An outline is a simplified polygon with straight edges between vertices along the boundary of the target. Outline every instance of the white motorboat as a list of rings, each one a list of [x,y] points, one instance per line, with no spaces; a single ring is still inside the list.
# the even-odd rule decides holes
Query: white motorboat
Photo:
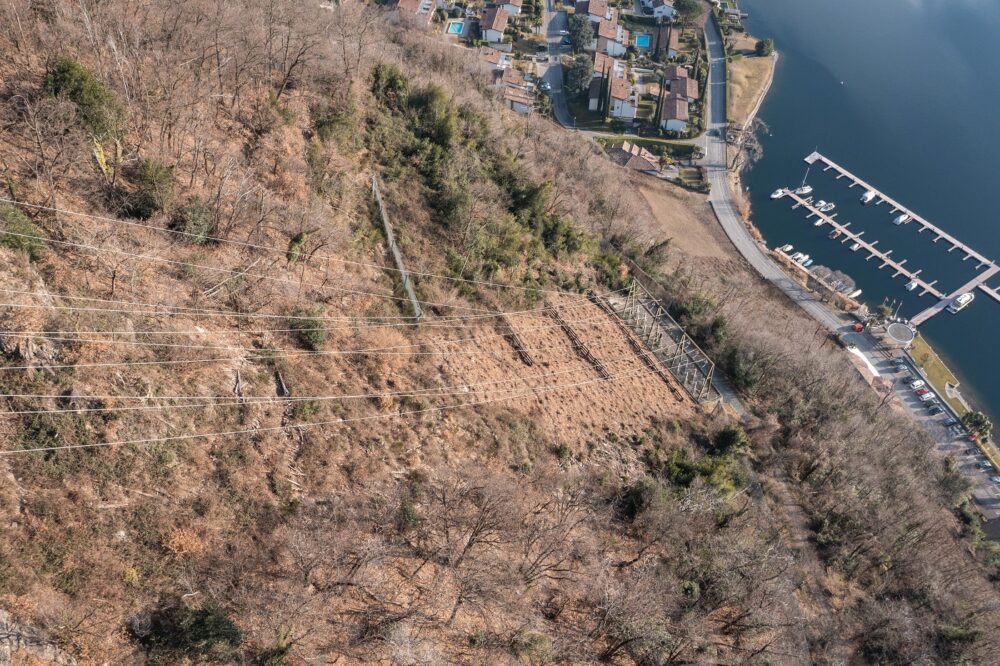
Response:
[[[811,266],[814,262],[814,260],[813,259],[809,259],[806,261],[802,263],[803,267],[807,268]]]
[[[950,313],[956,314],[969,305],[974,299],[975,295],[971,292],[967,292],[956,297],[952,303],[947,308]]]
[[[779,250],[784,253],[787,253],[792,251],[793,249],[793,245],[789,244],[780,247]]]
[[[861,244],[858,242],[854,242],[850,247],[850,251],[854,252],[858,251],[861,247]]]
[[[820,212],[826,213],[830,212],[836,208],[836,204],[831,202],[819,208]]]
[[[823,218],[818,218],[814,224],[814,226],[818,227],[822,226],[826,224],[826,220]]]
[[[806,256],[801,252],[797,252],[792,255],[791,254],[791,259],[796,262],[797,262],[804,256]]]
[[[776,190],[771,194],[771,200],[776,200],[781,198],[785,196],[787,190],[780,188]]]
[[[910,221],[911,217],[907,214],[902,214],[893,219],[893,224],[898,225],[896,226],[905,224]]]
[[[828,238],[834,240],[840,237],[841,235],[841,231],[836,229],[832,230],[829,235],[828,233]]]
[[[919,286],[919,282],[918,281],[914,279],[907,283],[905,287],[906,291],[913,291]]]
[[[804,265],[810,258],[810,255],[806,254],[803,254],[797,261],[800,265]]]
[[[827,205],[829,203],[824,200],[820,200],[814,204],[813,203],[813,207],[817,209],[821,209]]]
[[[848,294],[849,299],[850,298],[856,298],[862,294],[862,289],[858,289]]]
[[[875,199],[877,195],[874,190],[869,190],[862,195],[860,202],[864,205],[869,203]]]

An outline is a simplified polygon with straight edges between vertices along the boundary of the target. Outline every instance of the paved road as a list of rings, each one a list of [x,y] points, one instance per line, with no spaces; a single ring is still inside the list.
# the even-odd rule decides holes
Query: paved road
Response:
[[[1000,519],[1000,485],[988,478],[999,473],[978,466],[985,460],[975,447],[958,438],[940,423],[946,416],[931,417],[907,385],[900,380],[903,375],[916,372],[911,366],[902,371],[893,365],[888,354],[881,350],[874,339],[865,333],[855,333],[850,326],[854,321],[841,313],[827,308],[791,279],[770,257],[766,248],[751,235],[735,209],[728,175],[728,151],[725,139],[726,128],[724,51],[717,25],[710,18],[705,25],[710,60],[709,81],[709,118],[708,131],[704,137],[706,156],[702,163],[707,169],[711,187],[709,200],[722,227],[736,248],[752,267],[830,331],[841,334],[845,343],[854,345],[879,373],[895,383],[895,390],[905,408],[918,420],[937,442],[940,453],[953,456],[960,469],[971,477],[975,485],[974,496],[987,519]]]
[[[568,21],[566,11],[554,11],[554,0],[545,0],[545,5],[543,13],[543,26],[548,46],[548,62],[543,77],[551,86],[550,97],[554,117],[558,123],[568,128],[574,127],[574,121],[567,107],[563,85],[562,69],[558,61],[564,47],[560,44],[563,38],[559,31],[567,29]]]

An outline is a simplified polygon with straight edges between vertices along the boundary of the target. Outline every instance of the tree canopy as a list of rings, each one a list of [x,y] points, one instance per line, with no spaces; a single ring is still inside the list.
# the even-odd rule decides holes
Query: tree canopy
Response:
[[[568,24],[569,37],[574,51],[577,52],[584,49],[593,41],[594,37],[593,28],[588,16],[584,14],[574,14],[569,17]]]
[[[584,54],[579,54],[574,59],[567,69],[565,86],[567,94],[571,95],[580,95],[588,90],[593,76],[593,63],[590,57]]]
[[[685,21],[692,21],[701,15],[703,11],[701,3],[696,0],[675,0],[674,4],[674,8],[678,15]]]
[[[774,50],[774,40],[769,38],[767,39],[756,41],[755,50],[757,56],[770,56]]]

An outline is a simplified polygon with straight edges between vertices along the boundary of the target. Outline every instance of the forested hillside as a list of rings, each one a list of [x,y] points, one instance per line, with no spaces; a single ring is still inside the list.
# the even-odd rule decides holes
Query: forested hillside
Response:
[[[617,663],[989,663],[998,651],[1000,555],[981,539],[963,478],[934,457],[927,437],[882,401],[806,318],[757,282],[725,249],[694,255],[656,228],[634,181],[583,137],[503,109],[471,53],[387,20],[378,6],[266,0],[11,0],[0,7],[0,156],[4,184],[0,198],[0,467],[0,605],[29,653],[83,663]],[[637,269],[726,371],[754,413],[742,423],[724,409],[704,409],[649,367],[614,320],[588,296],[618,293]],[[379,184],[425,315],[417,325],[371,194],[373,176]],[[643,184],[691,208],[693,226],[707,207],[660,184]],[[710,227],[672,230],[713,243]]]

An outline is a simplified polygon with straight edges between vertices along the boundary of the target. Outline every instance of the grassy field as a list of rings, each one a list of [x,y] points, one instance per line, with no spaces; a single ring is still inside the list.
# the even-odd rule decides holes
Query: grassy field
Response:
[[[925,372],[934,391],[944,400],[961,416],[969,410],[958,400],[950,397],[945,389],[947,385],[957,386],[960,382],[929,345],[923,337],[918,334],[910,351],[911,355],[921,369]]]
[[[730,86],[729,90],[730,115],[732,120],[739,124],[744,124],[763,93],[769,79],[774,60],[769,57],[742,57],[735,60],[729,64]]]

